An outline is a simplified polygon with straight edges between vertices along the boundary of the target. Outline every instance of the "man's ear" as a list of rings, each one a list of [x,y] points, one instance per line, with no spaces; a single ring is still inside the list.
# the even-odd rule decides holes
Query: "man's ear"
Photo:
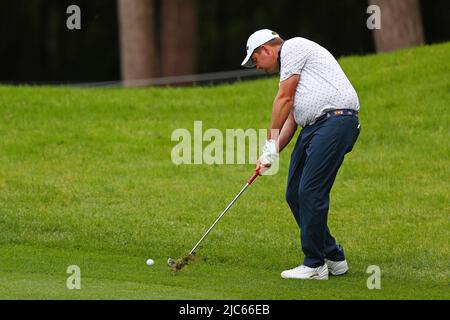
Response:
[[[269,49],[266,45],[263,45],[260,47],[262,51],[263,51],[267,54],[270,54],[270,50]]]
[[[270,55],[274,55],[276,54],[276,50],[274,50],[274,47],[270,46],[266,46],[265,49],[267,54]]]

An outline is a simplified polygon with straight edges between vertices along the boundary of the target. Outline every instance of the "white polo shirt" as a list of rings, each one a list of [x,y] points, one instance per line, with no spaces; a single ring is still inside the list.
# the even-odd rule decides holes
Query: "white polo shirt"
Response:
[[[282,45],[280,56],[280,83],[295,74],[300,74],[300,80],[297,86],[294,101],[294,106],[293,110],[296,123],[302,127],[314,123],[315,119],[328,111],[336,109],[348,109],[359,110],[359,102],[357,94],[350,82],[336,60],[329,51],[312,41],[300,37],[296,37],[285,41]]]

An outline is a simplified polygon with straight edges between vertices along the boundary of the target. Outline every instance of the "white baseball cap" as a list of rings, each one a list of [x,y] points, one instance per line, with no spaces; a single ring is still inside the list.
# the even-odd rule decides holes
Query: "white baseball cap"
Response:
[[[271,30],[267,29],[262,29],[253,33],[248,39],[246,48],[247,52],[247,54],[241,65],[245,67],[250,68],[255,67],[255,65],[251,59],[251,55],[253,54],[254,50],[258,48],[260,46],[273,39],[279,37],[279,35],[275,32]]]

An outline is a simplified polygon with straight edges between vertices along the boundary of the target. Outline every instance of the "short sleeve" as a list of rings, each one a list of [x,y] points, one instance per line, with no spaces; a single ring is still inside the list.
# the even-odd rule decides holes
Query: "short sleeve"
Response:
[[[292,39],[287,41],[284,43],[281,51],[281,55],[280,78],[280,82],[285,80],[295,74],[300,74],[307,60],[309,52],[308,48],[302,48],[301,44],[296,43],[296,39]]]

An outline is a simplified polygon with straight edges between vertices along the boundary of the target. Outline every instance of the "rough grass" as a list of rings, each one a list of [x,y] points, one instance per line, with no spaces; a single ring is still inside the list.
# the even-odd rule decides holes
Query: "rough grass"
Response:
[[[227,128],[266,128],[270,119],[271,103],[277,89],[277,78],[213,87],[158,89],[87,89],[43,87],[0,87],[0,298],[5,299],[443,299],[449,299],[449,236],[450,126],[448,108],[450,100],[450,43],[380,55],[344,58],[339,61],[360,95],[362,132],[354,150],[346,159],[333,188],[329,221],[331,230],[346,251],[351,272],[341,277],[332,277],[328,282],[281,280],[280,271],[297,265],[302,259],[298,230],[283,197],[288,163],[293,143],[282,153],[278,175],[258,178],[206,239],[198,252],[196,261],[175,275],[166,266],[167,257],[179,258],[190,249],[252,174],[253,165],[174,165],[171,160],[171,132],[180,127],[192,131],[194,120],[203,120],[203,130],[215,127],[224,133]],[[72,264],[81,268],[81,290],[66,289],[67,269]],[[366,268],[377,264],[382,270],[380,290],[368,290]],[[155,260],[154,267],[145,266],[147,257]]]

